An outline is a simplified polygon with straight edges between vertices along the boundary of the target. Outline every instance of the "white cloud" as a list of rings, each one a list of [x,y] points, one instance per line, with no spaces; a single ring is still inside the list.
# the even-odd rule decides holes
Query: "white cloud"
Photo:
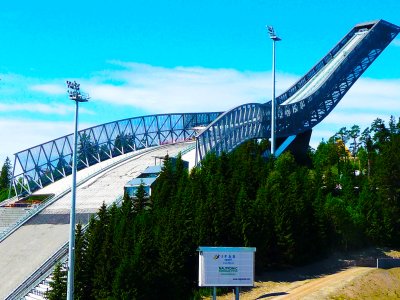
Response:
[[[34,103],[30,103],[6,103],[0,104],[0,112],[13,112],[22,111],[34,113],[47,114],[65,115],[70,113],[74,111],[73,107],[61,104],[50,104]]]
[[[0,119],[0,139],[2,142],[0,149],[0,164],[2,164],[7,156],[12,160],[14,159],[12,154],[48,141],[71,133],[73,132],[73,122],[40,121],[19,119]],[[79,128],[86,128],[92,126],[94,124],[81,124]]]
[[[126,69],[103,73],[94,80],[88,81],[94,99],[98,99],[102,101],[141,107],[152,113],[170,112],[226,110],[232,107],[248,102],[265,102],[271,98],[271,74],[267,72],[242,72],[231,69],[209,69],[197,67],[188,68],[178,67],[170,69],[134,63],[113,62]],[[391,114],[400,113],[400,83],[400,79],[392,80],[382,80],[367,78],[360,78],[328,117],[314,129],[311,144],[316,147],[323,138],[327,139],[334,134],[342,127],[350,127],[356,123],[362,128],[370,126],[371,122],[378,117],[387,121]],[[300,76],[288,74],[277,74],[277,95],[291,86]],[[117,85],[110,84],[118,81]],[[106,85],[102,82],[111,82]]]
[[[395,46],[400,47],[400,39],[397,39],[393,40],[392,44]]]
[[[24,103],[0,103],[0,113],[8,113],[23,112],[39,114],[54,115],[67,115],[73,113],[75,109],[73,106],[61,104],[49,103],[51,104],[35,103],[31,103],[28,102]],[[90,114],[94,114],[94,112],[85,108],[80,108],[80,113]]]
[[[167,68],[135,63],[129,63],[114,61],[113,65],[118,67],[118,70],[106,70],[85,79],[78,79],[82,86],[83,90],[89,93],[96,105],[97,109],[112,112],[117,105],[131,106],[133,111],[137,108],[144,110],[149,114],[175,112],[224,111],[241,104],[249,102],[265,102],[271,99],[271,74],[267,72],[249,72],[230,69],[209,69],[201,67],[183,67]],[[367,78],[361,78],[351,89],[327,118],[313,130],[312,145],[316,146],[323,138],[327,139],[344,126],[349,127],[356,123],[365,129],[377,116],[387,121],[392,113],[398,118],[400,110],[400,79],[382,80]],[[14,121],[1,120],[0,124],[2,141],[11,141],[1,146],[3,156],[58,137],[73,131],[69,123],[26,121],[22,120]],[[41,114],[57,114],[70,113],[73,107],[65,105],[51,104],[39,104],[36,99],[34,103],[26,103],[0,104],[0,111],[11,111],[24,110],[34,112],[39,119]],[[65,80],[55,80],[39,84],[36,79],[31,85],[29,90],[50,95],[64,94],[65,88],[57,83]],[[289,74],[277,74],[277,95],[288,88],[294,81],[300,77]],[[115,115],[115,119],[119,119],[123,116]],[[64,128],[68,125],[69,131]],[[100,115],[98,121],[102,120]]]
[[[176,112],[212,111],[222,111],[247,102],[265,102],[271,98],[271,74],[267,72],[243,72],[233,69],[209,69],[201,67],[183,67],[167,68],[135,63],[113,61],[112,64],[123,68],[118,70],[110,70],[99,73],[91,78],[79,80],[84,91],[89,93],[92,100],[106,104],[131,106],[153,113]],[[30,89],[51,95],[64,93],[64,88],[58,84],[49,83],[49,84],[32,85]],[[277,74],[277,91],[281,91],[295,81],[295,76],[284,74]]]
[[[93,99],[114,104],[128,105],[144,109],[152,113],[224,110],[248,102],[264,102],[270,99],[271,91],[270,73],[264,72],[242,72],[232,69],[208,69],[200,67],[184,67],[168,68],[156,67],[143,64],[115,62],[126,69],[121,70],[105,72],[83,84]],[[277,89],[281,90],[294,81],[294,77],[289,75],[277,75]]]
[[[36,85],[29,86],[31,90],[41,92],[52,95],[61,95],[65,94],[66,96],[66,90],[65,86],[53,84],[36,84]]]

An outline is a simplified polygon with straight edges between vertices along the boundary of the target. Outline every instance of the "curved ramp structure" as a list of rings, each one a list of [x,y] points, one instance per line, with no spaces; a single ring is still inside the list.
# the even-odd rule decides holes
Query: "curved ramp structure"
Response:
[[[207,125],[221,114],[220,112],[204,113],[160,114],[125,119],[103,124],[78,131],[78,171],[117,156],[145,148],[193,140],[195,136],[194,127]],[[72,166],[73,133],[19,152],[15,154],[13,174],[13,187],[17,195],[29,194],[71,174]]]
[[[60,189],[58,194],[62,194],[60,199],[48,206],[15,231],[7,238],[0,243],[0,275],[3,279],[0,285],[0,299],[4,299],[27,278],[68,241],[69,217],[71,196],[70,192],[62,193]],[[86,224],[93,213],[97,212],[103,201],[107,206],[123,195],[123,187],[126,182],[140,174],[147,167],[154,164],[154,156],[158,157],[167,155],[174,156],[189,147],[190,143],[185,142],[154,147],[127,154],[128,160],[124,160],[120,163],[81,183],[77,188],[76,218],[79,223]],[[66,178],[44,188],[50,190],[52,185],[63,184],[66,191],[70,187],[70,178]],[[91,174],[90,169],[97,169],[96,165],[82,171]],[[117,161],[119,158],[112,159]]]
[[[271,102],[262,104],[258,103],[243,104],[226,112],[170,114],[145,116],[121,120],[100,125],[79,131],[79,169],[85,169],[81,174],[103,165],[98,163],[114,158],[123,154],[141,149],[145,150],[126,155],[132,156],[83,181],[77,192],[77,213],[82,222],[86,223],[90,215],[96,211],[103,201],[107,204],[113,202],[120,193],[125,182],[154,161],[154,156],[175,155],[188,147],[188,142],[196,138],[197,161],[201,160],[209,152],[223,153],[231,151],[242,143],[250,139],[270,137],[271,117]],[[297,137],[305,140],[313,127],[324,119],[333,109],[354,83],[396,36],[400,31],[400,27],[382,20],[357,25],[302,78],[276,99],[278,105],[277,114],[277,137],[286,140],[282,145],[295,141]],[[16,286],[20,284],[54,253],[64,245],[68,238],[68,220],[70,195],[66,192],[60,198],[31,219],[0,243],[0,277],[5,278],[0,286],[0,298],[4,299]],[[68,186],[66,177],[71,173],[72,141],[73,135],[68,135],[17,153],[15,157],[13,175],[13,186],[17,195],[28,194],[47,186],[44,190],[57,194]],[[196,131],[199,127],[203,131],[196,137]]]
[[[196,156],[196,164],[203,159],[204,155],[210,151],[215,152],[218,156],[223,152],[229,152],[245,141],[256,138],[262,137],[270,128],[270,123],[266,123],[266,119],[270,119],[271,104],[250,103],[238,106],[224,113],[208,126],[204,130],[196,139],[196,150],[200,157]]]
[[[358,24],[347,34],[307,73],[285,92],[276,98],[277,107],[276,136],[282,139],[299,135],[311,130],[314,126],[321,122],[334,108],[356,81],[397,35],[400,31],[400,27],[383,20]],[[228,152],[240,144],[250,139],[257,138],[270,138],[271,102],[264,104],[247,104],[239,106],[220,116],[213,122],[205,128],[203,132],[197,136],[197,161],[201,160],[210,151],[218,153]],[[250,134],[240,134],[245,130],[249,130]],[[258,128],[254,132],[252,128]]]

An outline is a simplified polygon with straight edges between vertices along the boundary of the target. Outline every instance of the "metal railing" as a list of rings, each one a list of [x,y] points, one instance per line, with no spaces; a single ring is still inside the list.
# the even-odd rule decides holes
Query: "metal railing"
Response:
[[[0,207],[3,207],[8,205],[8,204],[12,203],[19,198],[16,196],[13,197],[0,202]]]
[[[69,242],[67,242],[61,247],[33,273],[17,288],[5,299],[7,300],[24,299],[25,296],[33,290],[41,283],[52,274],[53,270],[55,266],[58,262],[63,263],[67,262],[67,258]],[[107,207],[108,208],[115,203],[118,207],[121,203],[123,198],[122,196],[118,196],[114,202],[110,203]],[[83,226],[82,231],[84,233],[87,231],[89,223],[88,223]],[[96,213],[93,218],[98,218]]]
[[[68,250],[69,242],[67,242],[61,247],[47,260],[20,285],[5,299],[7,300],[22,299],[36,287],[48,277],[50,276],[57,262],[64,263],[67,259]],[[120,163],[133,158],[139,155],[155,151],[161,148],[165,148],[167,146],[159,146],[157,147],[148,149],[147,151],[139,153],[133,153],[136,155],[132,155],[118,161],[107,166],[107,168],[111,168],[115,166]],[[100,173],[106,169],[104,168],[77,183],[79,185],[83,183],[92,178]],[[115,203],[118,207],[121,203],[124,196],[120,195],[111,203],[106,207],[109,207]],[[182,156],[184,151],[186,153],[194,149],[195,145],[194,143],[184,150],[180,152]],[[87,223],[82,229],[83,232],[86,232],[88,225]],[[68,193],[70,190],[70,188],[64,192]],[[96,214],[93,215],[97,218]]]
[[[72,188],[68,188],[59,194],[51,197],[44,202],[40,204],[34,208],[30,209],[28,213],[14,223],[14,224],[4,231],[0,233],[0,243],[8,237],[19,228],[37,214],[56,201],[70,192]],[[158,146],[144,149],[140,151],[130,153],[125,157],[118,157],[119,159],[111,162],[105,166],[99,169],[94,168],[93,173],[77,182],[77,187],[103,172],[119,164],[128,160],[142,155],[146,153],[153,152],[159,149],[167,147],[167,145],[162,146]]]
[[[191,144],[186,148],[182,151],[181,152],[181,156],[185,155],[186,154],[196,148],[196,144],[194,140],[192,144]]]
[[[84,129],[78,132],[79,145],[78,156],[78,169],[83,169],[124,154],[151,147],[188,141],[195,136],[194,127],[207,125],[219,116],[222,112],[209,112],[207,113],[182,113],[151,115],[125,119],[107,123]],[[71,134],[30,148],[19,152],[15,154],[12,184],[14,190],[17,195],[29,194],[48,185],[68,176],[72,169],[72,153],[73,135]]]

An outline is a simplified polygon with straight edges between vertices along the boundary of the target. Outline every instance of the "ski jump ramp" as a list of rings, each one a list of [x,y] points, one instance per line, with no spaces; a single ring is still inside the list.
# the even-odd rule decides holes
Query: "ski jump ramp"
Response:
[[[243,104],[226,112],[165,114],[131,118],[103,124],[79,131],[78,174],[122,156],[133,155],[131,159],[127,160],[86,181],[77,190],[77,212],[83,222],[104,202],[108,203],[114,200],[126,182],[147,166],[154,163],[154,156],[174,155],[187,147],[187,143],[195,141],[196,160],[198,164],[210,152],[216,153],[229,152],[247,140],[270,137],[271,115],[271,102]],[[323,120],[334,108],[356,81],[399,33],[400,27],[383,20],[356,24],[326,55],[289,89],[276,98],[277,107],[276,134],[281,145],[300,144],[303,149],[307,147],[312,128]],[[0,277],[5,279],[0,286],[0,298],[4,298],[36,269],[64,243],[68,240],[68,220],[70,193],[48,207],[0,243]],[[64,188],[72,167],[72,135],[68,135],[22,151],[15,154],[12,186],[16,193],[21,196],[37,192],[43,193],[47,190],[57,193]]]

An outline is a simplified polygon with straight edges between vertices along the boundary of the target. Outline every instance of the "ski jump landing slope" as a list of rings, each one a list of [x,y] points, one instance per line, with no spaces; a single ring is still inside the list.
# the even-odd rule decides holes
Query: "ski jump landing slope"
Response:
[[[0,285],[0,299],[4,299],[31,274],[36,270],[53,254],[68,241],[69,233],[69,214],[71,194],[69,192],[30,220],[11,235],[0,243],[0,277],[2,281]],[[110,204],[119,196],[123,195],[123,186],[130,179],[135,177],[148,166],[154,165],[155,156],[162,157],[166,155],[175,156],[181,151],[188,147],[188,143],[176,144],[143,150],[131,158],[101,173],[80,185],[77,189],[77,220],[85,224],[92,213],[96,212],[103,203]],[[58,193],[70,187],[71,180],[69,176],[37,192],[44,193]],[[80,175],[78,171],[78,177],[90,175],[90,168],[82,170],[87,174]]]

